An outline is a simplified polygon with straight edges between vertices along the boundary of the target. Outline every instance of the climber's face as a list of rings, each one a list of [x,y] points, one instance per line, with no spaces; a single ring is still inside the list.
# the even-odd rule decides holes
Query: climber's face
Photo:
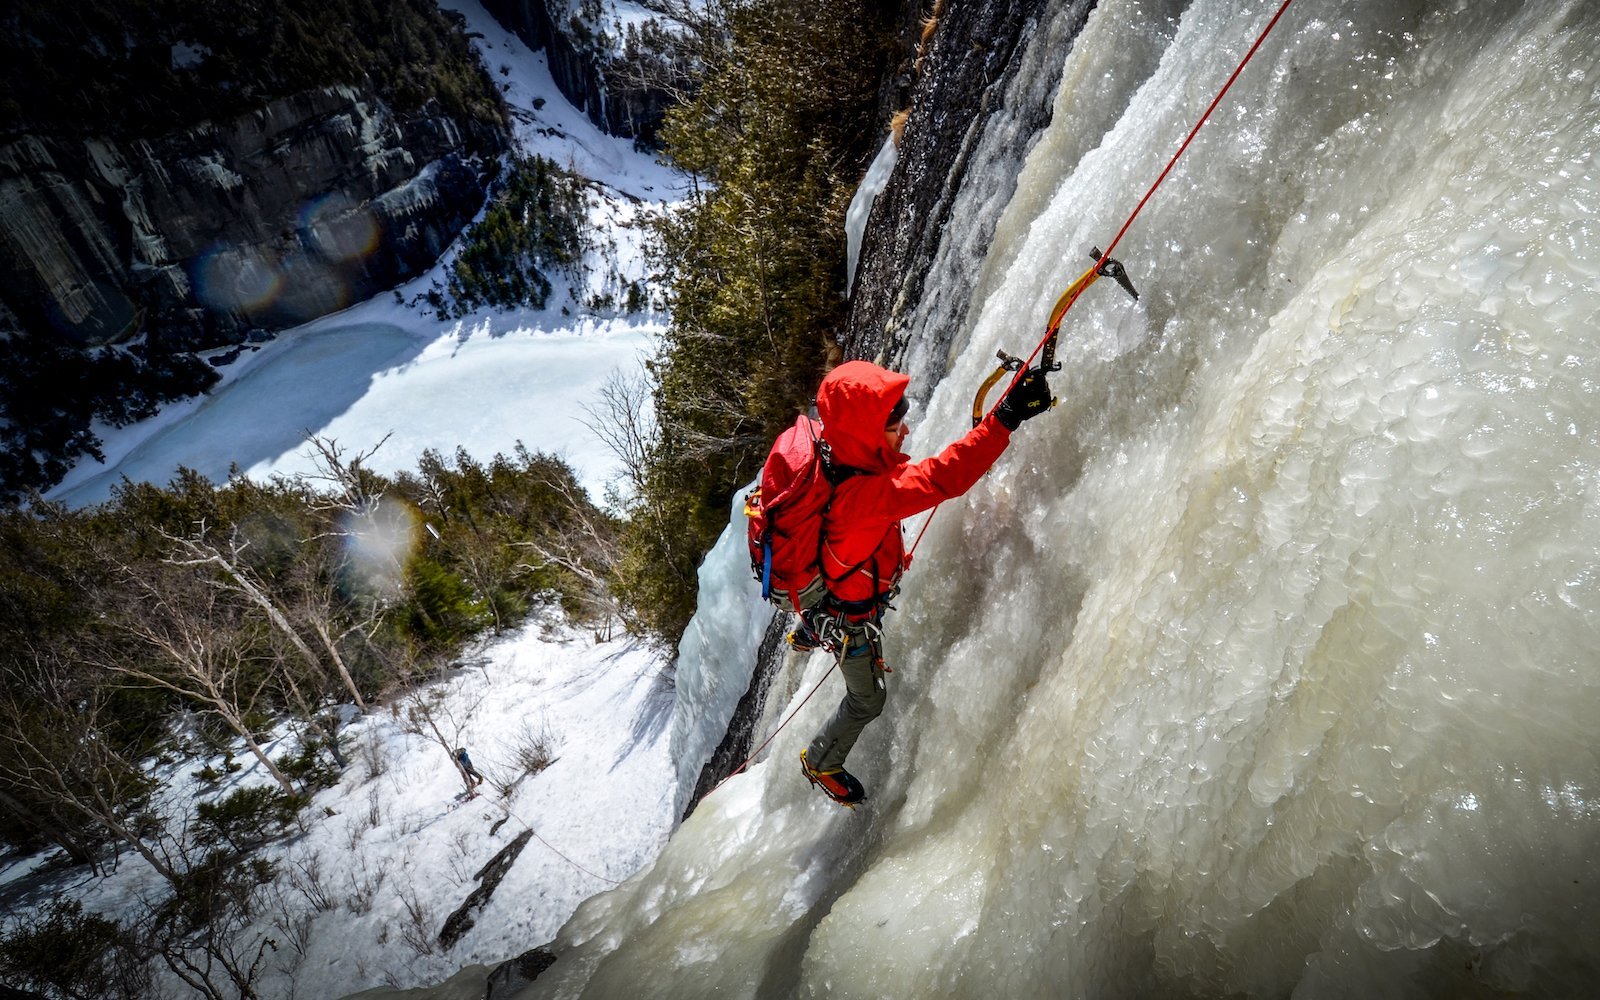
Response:
[[[903,444],[909,434],[909,425],[903,419],[895,424],[886,427],[885,432],[886,442],[892,450],[898,452],[903,450]]]

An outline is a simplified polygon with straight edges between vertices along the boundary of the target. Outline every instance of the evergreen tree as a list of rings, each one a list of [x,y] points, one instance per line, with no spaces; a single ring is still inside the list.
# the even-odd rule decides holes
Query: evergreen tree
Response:
[[[301,732],[302,753],[271,764],[284,775],[283,797],[320,782],[343,763],[329,708],[417,682],[487,628],[509,628],[540,602],[555,602],[603,631],[615,612],[598,588],[615,558],[609,552],[616,522],[593,507],[565,462],[521,449],[481,464],[461,450],[452,464],[429,452],[418,471],[387,479],[325,441],[330,470],[322,479],[232,480],[221,487],[186,469],[166,486],[124,483],[106,504],[76,511],[52,504],[0,510],[0,841],[33,848],[55,843],[76,862],[95,866],[112,839],[140,851],[167,878],[179,875],[151,845],[165,835],[161,818],[149,815],[148,762],[158,753],[179,752],[177,717],[220,720],[203,728],[218,746],[244,743],[276,719],[288,717]],[[400,589],[378,592],[353,580],[350,552],[351,518],[384,505],[420,513],[434,528],[398,551]]]
[[[558,167],[540,156],[514,159],[482,219],[468,230],[446,280],[450,306],[439,311],[448,316],[461,316],[485,306],[504,309],[526,306],[544,309],[552,291],[551,275],[561,272],[576,282],[587,233],[584,179]]]
[[[844,212],[877,139],[873,125],[875,91],[889,45],[884,7],[855,0],[824,0],[803,4],[763,0],[738,0],[716,6],[719,32],[704,39],[704,72],[696,96],[669,112],[661,134],[668,157],[698,180],[695,192],[683,209],[664,215],[655,225],[654,261],[669,283],[673,321],[651,371],[659,432],[632,516],[615,582],[637,625],[671,644],[694,612],[697,564],[722,529],[733,491],[754,475],[772,439],[809,405],[844,317]]]

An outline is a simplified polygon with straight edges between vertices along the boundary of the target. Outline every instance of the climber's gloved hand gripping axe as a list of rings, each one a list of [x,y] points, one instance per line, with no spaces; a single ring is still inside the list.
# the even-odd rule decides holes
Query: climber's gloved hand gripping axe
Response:
[[[1096,263],[1070,285],[1057,301],[1051,312],[1040,357],[1039,369],[1046,372],[1059,371],[1061,366],[1055,359],[1059,328],[1065,313],[1071,305],[1098,277],[1105,276],[1115,279],[1135,301],[1139,296],[1121,263],[1111,257],[1103,256],[1099,248],[1093,248],[1089,254]],[[1001,364],[980,386],[973,403],[972,417],[974,428],[981,422],[986,412],[985,397],[1006,372],[1015,372],[1023,368],[1025,360],[1001,350],[996,353]]]

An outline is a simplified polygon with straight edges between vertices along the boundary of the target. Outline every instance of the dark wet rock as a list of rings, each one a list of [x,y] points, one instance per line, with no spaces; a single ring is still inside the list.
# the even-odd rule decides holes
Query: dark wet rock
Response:
[[[484,1000],[507,1000],[520,992],[557,961],[557,955],[542,945],[532,949],[496,967],[488,978]]]
[[[465,933],[475,925],[474,914],[485,906],[532,836],[533,830],[524,831],[502,849],[473,876],[480,883],[456,911],[446,918],[438,938],[441,946],[447,950],[455,945]]]
[[[148,140],[23,135],[0,148],[0,297],[28,336],[50,336],[80,347],[123,342],[143,333],[168,350],[192,350],[240,341],[256,328],[282,328],[348,306],[418,273],[430,265],[477,210],[505,138],[495,126],[454,119],[432,104],[413,114],[399,115],[373,95],[344,86],[302,92],[226,121],[210,122]]]
[[[1048,125],[1063,61],[1060,52],[1036,65],[1024,55],[1037,34],[1048,31],[1051,45],[1071,44],[1096,4],[1086,0],[1050,15],[1047,0],[997,0],[987,3],[946,1],[927,54],[909,89],[910,110],[895,170],[875,204],[865,231],[844,345],[846,357],[876,359],[901,368],[908,342],[915,336],[929,358],[942,358],[966,312],[981,260],[1033,139]],[[969,168],[979,161],[987,172],[982,185],[967,184]],[[935,378],[914,383],[914,390],[931,391]]]
[[[784,640],[789,627],[789,615],[780,611],[773,614],[756,655],[756,664],[746,691],[738,703],[722,740],[702,770],[693,793],[681,818],[688,819],[701,799],[733,772],[750,754],[756,737],[755,727],[762,715],[771,681],[789,648]]]

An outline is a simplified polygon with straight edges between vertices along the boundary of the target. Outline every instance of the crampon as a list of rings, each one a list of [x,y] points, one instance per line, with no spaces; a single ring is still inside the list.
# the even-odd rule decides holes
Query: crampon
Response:
[[[835,802],[848,808],[853,808],[866,797],[864,788],[857,778],[841,768],[824,772],[814,770],[807,761],[806,750],[801,750],[800,757],[802,771],[807,780]]]

